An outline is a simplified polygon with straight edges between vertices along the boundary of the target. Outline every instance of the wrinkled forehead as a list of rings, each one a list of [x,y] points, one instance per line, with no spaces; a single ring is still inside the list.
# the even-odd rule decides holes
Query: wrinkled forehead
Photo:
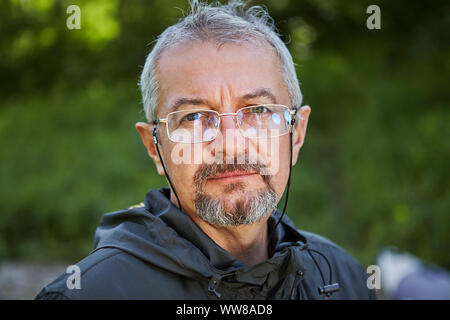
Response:
[[[259,43],[227,43],[219,45],[212,42],[194,41],[175,46],[163,52],[158,62],[157,73],[159,88],[158,116],[165,115],[169,112],[176,101],[184,98],[192,100],[196,99],[210,102],[210,108],[218,109],[227,105],[236,105],[245,96],[250,97],[253,92],[267,92],[273,95],[274,99],[261,101],[283,103],[289,103],[288,94],[285,86],[278,56],[270,46]],[[261,98],[270,98],[268,94]]]

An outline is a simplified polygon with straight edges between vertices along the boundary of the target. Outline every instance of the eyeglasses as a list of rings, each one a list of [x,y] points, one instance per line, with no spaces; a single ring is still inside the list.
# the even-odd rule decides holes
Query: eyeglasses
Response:
[[[155,123],[166,123],[167,135],[172,142],[183,143],[199,143],[212,141],[216,138],[220,129],[220,121],[222,116],[233,116],[236,126],[244,137],[249,138],[271,138],[281,136],[289,133],[292,128],[297,111],[295,107],[291,110],[287,106],[275,104],[265,104],[245,107],[240,109],[234,113],[224,113],[220,114],[216,111],[212,110],[199,109],[176,111],[169,113],[166,118],[156,120]]]

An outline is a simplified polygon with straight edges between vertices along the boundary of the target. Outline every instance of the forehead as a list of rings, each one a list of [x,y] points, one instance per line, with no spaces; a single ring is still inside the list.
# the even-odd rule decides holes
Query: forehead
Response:
[[[283,81],[279,60],[274,51],[267,45],[261,45],[247,43],[241,44],[224,44],[220,46],[210,42],[195,41],[176,46],[164,52],[158,62],[157,73],[160,85],[159,108],[158,113],[163,114],[169,110],[169,106],[176,100],[182,98],[198,98],[210,101],[217,105],[232,104],[239,98],[264,88],[270,90],[277,99],[278,103],[286,102],[287,91]]]

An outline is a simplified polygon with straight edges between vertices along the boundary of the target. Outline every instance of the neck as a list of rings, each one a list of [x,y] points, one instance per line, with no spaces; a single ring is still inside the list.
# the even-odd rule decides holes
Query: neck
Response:
[[[230,226],[222,227],[214,227],[196,216],[192,217],[194,221],[213,241],[240,261],[245,265],[251,265],[259,263],[269,258],[268,249],[268,236],[267,219],[263,219],[260,221],[251,225]]]
[[[251,265],[259,263],[269,258],[269,242],[267,222],[270,215],[269,214],[264,218],[254,224],[248,225],[231,226],[217,227],[210,224],[201,219],[194,211],[191,212],[188,207],[183,207],[184,211],[215,243],[228,252],[245,265]],[[172,191],[171,196],[171,201],[176,205],[177,203]]]

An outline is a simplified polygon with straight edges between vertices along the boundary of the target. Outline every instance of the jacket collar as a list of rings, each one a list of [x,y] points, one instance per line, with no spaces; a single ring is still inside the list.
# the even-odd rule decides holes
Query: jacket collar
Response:
[[[267,260],[255,265],[249,266],[245,266],[238,260],[225,250],[218,245],[205,233],[199,228],[189,216],[181,211],[169,200],[170,194],[170,188],[162,188],[155,190],[150,190],[146,195],[145,202],[145,206],[148,211],[162,220],[182,237],[189,241],[194,245],[209,259],[211,266],[216,274],[223,276],[232,273],[236,277],[238,281],[256,284],[260,285],[266,281],[268,270],[268,265],[273,266],[287,265],[289,270],[284,271],[289,273],[302,268],[301,261],[297,256],[297,251],[292,248],[301,243],[305,243],[306,239],[296,230],[292,222],[285,215],[275,231],[276,232],[272,240],[271,246],[273,255]],[[281,214],[280,210],[275,210],[268,220],[269,234],[274,231],[273,229]]]

